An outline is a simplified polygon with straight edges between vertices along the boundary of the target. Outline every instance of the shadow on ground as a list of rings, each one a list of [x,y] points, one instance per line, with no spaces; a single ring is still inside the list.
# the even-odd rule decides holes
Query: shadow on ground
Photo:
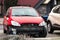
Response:
[[[56,33],[52,33],[58,35],[60,36],[60,32],[54,32]]]

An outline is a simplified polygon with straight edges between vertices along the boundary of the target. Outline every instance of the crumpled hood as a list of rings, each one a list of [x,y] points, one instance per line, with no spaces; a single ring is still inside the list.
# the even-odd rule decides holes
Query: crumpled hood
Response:
[[[24,23],[40,23],[44,20],[40,17],[23,17],[19,16],[21,17],[12,17],[12,20],[17,22],[21,24]]]

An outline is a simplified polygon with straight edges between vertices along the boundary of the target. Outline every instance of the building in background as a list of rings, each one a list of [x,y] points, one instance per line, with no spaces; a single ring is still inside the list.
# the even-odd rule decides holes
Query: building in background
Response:
[[[3,6],[4,2],[3,4],[4,0],[0,0],[0,17],[3,16]]]
[[[60,0],[28,0],[30,1],[26,0],[17,0],[19,1],[15,0],[0,0],[0,16],[5,14],[5,8],[6,10],[11,6],[16,6],[18,4],[18,5],[22,6],[20,5],[28,6],[28,5],[31,6],[32,6],[38,10],[39,10],[42,15],[43,17],[43,15],[47,15],[51,10],[54,6],[60,4]],[[9,3],[10,1],[10,5]],[[35,5],[35,3],[36,3],[36,4]],[[30,4],[31,4],[32,5],[30,5]],[[8,5],[10,6],[7,6]],[[18,3],[17,3],[17,2],[18,2]],[[26,5],[26,4],[27,4],[27,5]]]

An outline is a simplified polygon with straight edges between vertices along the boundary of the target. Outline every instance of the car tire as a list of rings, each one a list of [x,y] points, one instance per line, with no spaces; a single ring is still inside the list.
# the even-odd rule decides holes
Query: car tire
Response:
[[[48,32],[49,33],[53,33],[54,31],[53,27],[51,23],[52,22],[48,22],[47,26]]]
[[[7,32],[4,28],[4,33],[8,33]]]
[[[6,34],[10,34],[9,33],[8,31],[4,29],[4,33]]]
[[[47,30],[44,26],[42,33],[39,33],[39,37],[46,37],[47,35]]]
[[[4,29],[6,28],[3,28],[5,34],[9,34],[9,31],[7,30]],[[7,27],[6,25],[3,25],[3,27]]]
[[[7,33],[6,29],[5,31],[5,26],[7,25],[3,25],[3,33]]]
[[[47,31],[45,27],[44,27],[42,31],[34,34],[35,35],[30,35],[37,38],[42,37],[46,37],[47,35]]]

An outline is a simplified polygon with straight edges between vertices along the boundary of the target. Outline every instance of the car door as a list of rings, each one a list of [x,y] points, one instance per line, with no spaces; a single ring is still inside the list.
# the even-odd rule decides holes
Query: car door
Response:
[[[51,18],[52,24],[56,24],[60,25],[60,6],[55,6],[57,7],[54,7],[50,14]]]

